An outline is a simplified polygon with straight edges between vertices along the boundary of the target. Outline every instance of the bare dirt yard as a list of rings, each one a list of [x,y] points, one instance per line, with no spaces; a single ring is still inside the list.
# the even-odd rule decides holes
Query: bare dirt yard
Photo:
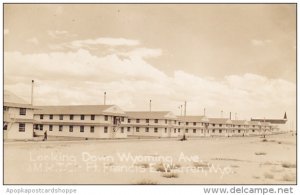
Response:
[[[296,136],[290,133],[286,134],[270,135],[265,138],[259,137],[233,137],[188,139],[187,141],[179,141],[175,139],[153,139],[107,140],[90,140],[58,141],[4,142],[4,184],[11,184],[296,184]]]

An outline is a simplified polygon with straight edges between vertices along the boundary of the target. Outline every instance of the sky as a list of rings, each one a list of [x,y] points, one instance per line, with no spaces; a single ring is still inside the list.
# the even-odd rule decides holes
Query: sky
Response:
[[[31,88],[31,79],[35,80],[34,101],[35,105],[103,104],[103,93],[107,91],[107,104],[116,104],[125,110],[149,110],[149,100],[152,99],[152,110],[169,110],[178,115],[181,111],[179,107],[187,100],[187,115],[202,115],[205,107],[207,116],[216,117],[229,116],[229,112],[237,113],[237,119],[263,118],[282,118],[286,110],[289,119],[295,121],[296,111],[296,4],[187,4],[183,5],[167,4],[152,5],[128,4],[82,4],[78,5],[50,4],[4,4],[4,88],[29,101]]]

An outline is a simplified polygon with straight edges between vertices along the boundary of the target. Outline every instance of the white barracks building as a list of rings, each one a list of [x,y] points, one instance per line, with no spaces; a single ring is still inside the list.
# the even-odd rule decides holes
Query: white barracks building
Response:
[[[34,112],[33,107],[22,99],[18,97],[12,93],[8,91],[4,90],[4,95],[3,118],[3,134],[4,140],[10,139],[11,140],[28,140],[33,139],[33,120]]]
[[[127,123],[127,119],[125,115],[125,112],[115,105],[77,105],[75,106],[72,105],[68,106],[40,106],[36,107],[34,118],[35,121],[34,130],[35,135],[43,135],[46,130],[48,136],[69,137],[96,138],[126,138],[128,133],[124,130]]]
[[[196,137],[209,136],[208,127],[209,121],[207,117],[203,116],[178,116],[179,122],[178,121],[179,129],[179,130],[182,136],[184,135],[188,137]]]
[[[177,124],[178,124],[178,120],[176,116],[171,112],[167,111],[133,111],[131,112],[126,112],[126,114],[128,118],[128,123],[127,132],[128,136],[137,137],[177,137],[180,135],[180,131]]]
[[[108,139],[113,138],[123,138],[134,137],[141,138],[145,137],[160,138],[176,138],[184,136],[191,137],[222,136],[246,136],[270,134],[279,132],[278,127],[272,125],[272,121],[274,124],[281,123],[286,123],[287,120],[286,113],[283,120],[270,120],[262,123],[261,119],[252,119],[251,121],[241,120],[232,120],[228,118],[208,118],[205,116],[175,116],[171,111],[124,111],[116,105],[78,105],[56,106],[32,106],[8,91],[4,91],[4,105],[3,109],[4,119],[3,123],[4,139],[19,140],[17,139],[30,140],[39,136],[60,137],[74,137],[90,139],[92,138],[99,139],[104,138]]]

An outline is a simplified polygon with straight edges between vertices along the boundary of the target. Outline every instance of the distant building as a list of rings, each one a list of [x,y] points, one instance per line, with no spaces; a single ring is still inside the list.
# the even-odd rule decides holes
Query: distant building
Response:
[[[67,106],[37,106],[35,111],[34,118],[36,121],[34,131],[36,135],[43,135],[46,131],[48,136],[69,137],[96,138],[127,138],[127,133],[125,130],[127,123],[127,117],[125,116],[125,112],[115,105],[69,105]]]
[[[198,137],[207,136],[209,135],[207,130],[209,121],[207,117],[203,116],[178,116],[178,123],[180,134],[181,135],[185,135],[188,137]]]
[[[12,93],[8,91],[4,90],[4,102],[3,113],[4,117],[3,126],[4,134],[3,132],[4,140],[28,140],[33,139],[33,125],[34,121],[33,120],[34,110],[31,104],[29,104],[22,99],[18,97]]]
[[[248,129],[249,125],[248,121],[244,120],[232,120],[232,128],[231,135],[234,136],[244,136],[248,135]]]
[[[274,132],[276,132],[287,131],[288,129],[287,124],[286,124],[288,119],[287,116],[286,111],[282,119],[276,119],[262,118],[258,119],[260,118],[251,118],[251,121],[257,121],[262,123],[266,122],[271,125],[272,125],[271,130],[272,128]]]
[[[230,119],[226,118],[208,118],[209,123],[208,126],[208,135],[215,136],[230,136],[231,134],[232,121]]]
[[[128,136],[135,137],[177,137],[180,135],[181,131],[178,127],[178,120],[176,116],[171,112],[167,111],[127,111],[126,114],[128,118],[128,123],[127,132]]]
[[[272,126],[270,122],[261,122],[261,135],[265,135],[273,133],[272,132]]]
[[[248,121],[248,126],[249,124],[248,129],[249,127],[248,131],[248,135],[260,135],[262,131],[261,128],[261,122],[257,121]]]

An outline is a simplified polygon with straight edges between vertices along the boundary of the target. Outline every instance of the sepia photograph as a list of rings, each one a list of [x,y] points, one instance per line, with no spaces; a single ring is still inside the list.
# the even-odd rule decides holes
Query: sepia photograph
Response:
[[[3,181],[4,185],[176,185],[297,185],[297,3],[214,3],[176,4],[136,3],[130,4],[86,3],[3,3]]]

